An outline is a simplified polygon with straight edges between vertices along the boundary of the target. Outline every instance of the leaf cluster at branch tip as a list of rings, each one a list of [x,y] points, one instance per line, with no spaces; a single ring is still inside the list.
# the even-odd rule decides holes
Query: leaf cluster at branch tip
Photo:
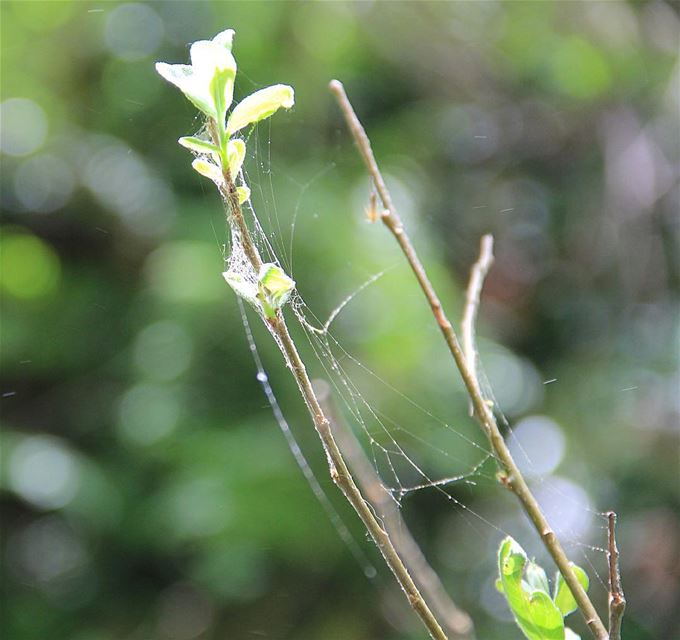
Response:
[[[533,561],[529,560],[524,550],[514,539],[508,536],[501,543],[498,554],[499,577],[496,583],[497,590],[505,596],[517,624],[528,640],[580,640],[579,636],[564,625],[564,618],[578,607],[571,591],[560,573],[556,575],[554,592],[551,597],[548,580],[545,570]],[[590,580],[584,570],[572,563],[574,571],[581,585],[587,591]]]
[[[164,79],[178,87],[189,101],[214,123],[217,140],[207,140],[193,136],[179,138],[179,144],[202,156],[191,165],[200,174],[213,180],[218,186],[224,183],[224,173],[227,168],[233,182],[239,177],[245,154],[245,141],[231,136],[247,127],[269,117],[281,108],[290,109],[294,104],[294,89],[288,85],[278,84],[261,89],[241,100],[234,108],[227,119],[227,114],[232,104],[237,64],[232,52],[234,29],[228,29],[218,34],[211,40],[201,40],[193,43],[190,48],[190,65],[156,62],[156,70]],[[244,183],[238,190],[241,203],[249,197],[249,190]]]

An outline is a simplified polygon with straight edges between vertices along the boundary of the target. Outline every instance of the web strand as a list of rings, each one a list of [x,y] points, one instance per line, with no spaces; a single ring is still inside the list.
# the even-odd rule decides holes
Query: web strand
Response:
[[[496,485],[496,455],[489,449],[485,439],[479,442],[423,406],[369,367],[347,349],[331,330],[340,316],[350,312],[352,301],[378,284],[395,267],[388,267],[364,281],[332,309],[325,321],[320,321],[296,290],[289,302],[311,350],[348,421],[362,436],[367,455],[380,479],[397,505],[424,491],[433,491],[442,496],[464,515],[466,523],[474,528],[480,523],[503,535],[508,535],[504,529],[476,511],[454,494],[459,487],[473,488],[482,482]],[[246,203],[255,242],[267,261],[285,266],[292,277],[295,231],[300,219],[302,198],[310,195],[312,185],[335,166],[324,167],[307,183],[299,185],[299,197],[290,217],[288,246],[284,247],[282,224],[276,202],[268,144],[264,160],[258,154],[255,173],[248,176],[254,192],[260,193],[266,210],[265,218],[272,235],[270,239],[250,203]],[[370,381],[391,393],[395,403],[401,403],[421,417],[415,428],[404,425],[403,415],[398,421],[368,400],[368,395],[357,380],[358,374],[367,375]],[[260,379],[275,416],[303,473],[308,477],[309,467],[296,444],[275,399],[270,400],[270,387],[258,355],[255,359]],[[583,540],[583,534],[572,531],[572,539],[567,543],[579,551],[600,584],[606,586],[588,553],[606,554],[604,549]],[[477,364],[484,396],[492,400],[494,412],[510,439],[516,438],[478,359]],[[246,272],[244,278],[257,276],[248,272],[238,237],[232,228],[231,253],[228,260],[229,267]],[[443,448],[433,443],[429,432],[424,432],[426,423],[454,435],[456,446]],[[544,486],[562,502],[574,501],[573,496],[566,494],[549,478],[536,478],[532,483]],[[441,476],[431,472],[422,451],[428,451],[453,471]],[[356,541],[348,542],[345,524],[336,525],[338,515],[328,516],[351,551]],[[318,481],[307,479],[322,505],[329,500],[316,494],[321,490]],[[517,440],[526,464],[531,468],[535,464]],[[599,518],[601,514],[580,503],[578,507]],[[252,333],[246,328],[251,351],[256,355]],[[603,525],[601,535],[606,533]]]

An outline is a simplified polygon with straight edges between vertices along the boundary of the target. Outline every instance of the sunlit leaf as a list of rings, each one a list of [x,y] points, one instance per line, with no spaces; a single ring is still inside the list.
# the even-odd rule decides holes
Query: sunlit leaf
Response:
[[[223,182],[223,177],[220,168],[216,165],[210,162],[197,158],[192,162],[192,166],[197,172],[219,184]]]
[[[564,580],[563,576],[558,572],[555,579],[555,588],[554,601],[564,617],[576,610],[578,606],[569,587]],[[589,579],[585,571],[574,563],[570,563],[579,582],[586,592],[589,587]]]
[[[516,622],[526,637],[530,640],[564,640],[564,625],[562,616],[547,592],[542,589],[532,589],[527,581],[523,579],[524,570],[528,560],[525,552],[510,536],[502,541],[498,554],[499,574],[503,592],[514,616]],[[535,575],[533,579],[542,582],[542,578]]]
[[[234,109],[227,123],[227,131],[230,135],[246,126],[257,122],[270,116],[280,108],[291,108],[294,103],[294,89],[288,85],[278,84],[259,90],[242,100]]]
[[[236,32],[232,29],[227,29],[216,35],[212,40],[215,43],[225,48],[231,52],[233,44],[233,39]]]
[[[259,293],[258,297],[263,307],[266,316],[271,318],[275,316],[275,312],[287,302],[295,286],[295,282],[289,277],[285,273],[279,266],[273,263],[265,263],[260,269],[258,277],[259,287]]]
[[[237,67],[236,62],[231,52],[232,31],[231,36],[225,31],[218,35],[214,41],[201,40],[193,43],[190,49],[191,65],[156,63],[156,69],[161,76],[179,88],[190,101],[206,115],[222,124],[233,99],[233,85]]]
[[[180,145],[197,153],[207,154],[211,154],[215,156],[219,156],[219,150],[217,146],[208,141],[192,136],[186,136],[178,139]]]
[[[193,43],[190,48],[191,67],[196,75],[202,76],[205,80],[210,81],[213,77],[215,71],[228,71],[235,75],[237,67],[236,62],[230,50],[214,41],[200,40]]]
[[[233,139],[228,142],[227,151],[228,164],[231,177],[235,180],[239,174],[245,157],[246,147],[245,143],[239,139]]]
[[[178,87],[189,100],[201,111],[206,115],[210,117],[216,117],[214,102],[210,93],[209,88],[205,82],[195,74],[193,69],[190,65],[172,64],[158,62],[155,66],[156,70],[164,79]]]
[[[233,94],[235,74],[235,70],[227,69],[224,70],[216,69],[209,86],[214,101],[216,114],[216,119],[221,132],[223,131],[226,114],[233,100]]]
[[[533,561],[529,561],[526,566],[525,571],[525,579],[528,585],[531,590],[541,590],[548,594],[550,593],[550,590],[547,576],[545,570],[539,565]]]
[[[244,185],[235,188],[238,195],[239,204],[243,204],[245,202],[250,199],[251,192],[250,188]]]

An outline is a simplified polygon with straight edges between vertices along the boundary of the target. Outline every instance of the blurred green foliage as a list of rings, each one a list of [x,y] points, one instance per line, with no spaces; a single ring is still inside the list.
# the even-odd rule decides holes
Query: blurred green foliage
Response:
[[[193,170],[176,140],[202,126],[192,107],[154,73],[154,61],[187,62],[188,44],[232,26],[239,65],[236,99],[277,81],[295,86],[296,107],[254,130],[245,163],[256,209],[311,311],[322,319],[369,276],[387,268],[387,274],[352,300],[333,325],[346,350],[433,415],[424,414],[348,360],[345,365],[371,406],[414,434],[394,432],[433,479],[470,471],[481,454],[457,434],[482,442],[421,294],[384,228],[367,225],[362,213],[370,192],[362,167],[326,87],[331,77],[342,79],[366,127],[406,222],[452,317],[460,316],[461,293],[482,232],[496,237],[496,263],[486,283],[479,329],[483,362],[497,398],[518,433],[540,433],[525,442],[536,468],[559,450],[547,480],[533,480],[573,557],[591,576],[591,592],[602,614],[606,609],[604,541],[604,522],[594,511],[618,511],[628,640],[678,638],[680,554],[678,479],[678,56],[678,4],[655,2],[356,2],[2,2],[1,138],[2,394],[1,472],[3,637],[67,640],[234,638],[315,639],[423,638],[422,631],[331,481],[311,424],[266,330],[253,328],[281,406],[318,477],[362,548],[380,570],[370,582],[340,540],[302,477],[262,395],[234,296],[221,277],[226,230],[219,198]],[[445,488],[452,501],[431,489],[406,496],[402,512],[454,600],[471,613],[480,639],[520,638],[503,599],[494,589],[495,549],[508,531],[546,567],[551,567],[514,501],[497,487],[488,464],[477,476]],[[326,375],[309,347],[304,352],[314,376]],[[587,637],[577,613],[569,624]]]

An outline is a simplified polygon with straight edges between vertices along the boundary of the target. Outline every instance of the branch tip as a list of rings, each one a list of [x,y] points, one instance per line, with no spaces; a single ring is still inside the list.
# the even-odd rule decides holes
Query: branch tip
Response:
[[[476,332],[475,328],[484,281],[494,261],[493,248],[493,235],[485,234],[480,241],[480,251],[478,259],[472,267],[466,292],[466,301],[461,323],[461,330],[463,351],[468,368],[473,379],[478,388],[480,388],[477,372],[477,359]],[[474,406],[471,400],[470,405],[470,416],[474,415]]]

